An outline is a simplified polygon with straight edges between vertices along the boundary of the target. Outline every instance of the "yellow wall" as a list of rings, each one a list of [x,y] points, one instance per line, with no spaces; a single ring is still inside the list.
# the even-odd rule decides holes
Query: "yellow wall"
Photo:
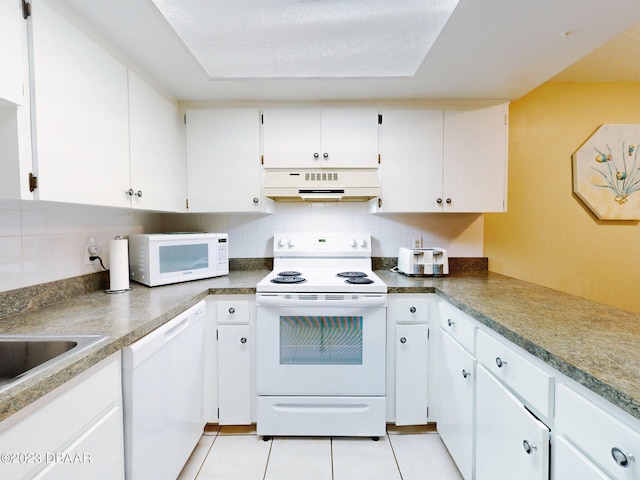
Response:
[[[549,82],[510,104],[508,213],[485,215],[485,254],[489,259],[489,270],[630,310],[640,312],[640,226],[638,222],[600,221],[573,195],[571,155],[599,125],[607,123],[640,123],[640,83],[575,83]]]

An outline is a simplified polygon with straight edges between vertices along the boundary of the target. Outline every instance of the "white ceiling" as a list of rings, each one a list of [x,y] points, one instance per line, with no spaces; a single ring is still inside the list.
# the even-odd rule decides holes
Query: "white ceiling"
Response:
[[[55,4],[83,29],[98,40],[112,45],[112,51],[139,73],[154,82],[171,97],[182,101],[357,100],[409,100],[422,99],[432,101],[515,99],[557,75],[556,79],[571,80],[558,74],[594,50],[640,21],[640,4],[635,0],[461,0],[414,76],[390,78],[297,78],[212,80],[161,14],[151,0],[55,0]],[[636,47],[625,62],[634,62],[638,51]]]

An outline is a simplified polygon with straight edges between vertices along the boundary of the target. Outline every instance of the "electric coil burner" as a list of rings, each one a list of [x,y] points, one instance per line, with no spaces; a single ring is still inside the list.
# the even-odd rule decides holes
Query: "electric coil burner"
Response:
[[[257,413],[257,432],[263,436],[380,436],[386,433],[385,373],[386,369],[386,308],[387,286],[371,269],[371,237],[367,234],[275,234],[274,239],[274,270],[258,283],[256,296]]]

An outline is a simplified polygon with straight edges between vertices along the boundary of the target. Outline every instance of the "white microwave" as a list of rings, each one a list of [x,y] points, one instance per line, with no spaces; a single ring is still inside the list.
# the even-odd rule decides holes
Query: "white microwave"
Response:
[[[143,234],[129,235],[129,251],[130,279],[150,287],[225,275],[229,273],[228,251],[228,234],[224,233],[181,233]]]

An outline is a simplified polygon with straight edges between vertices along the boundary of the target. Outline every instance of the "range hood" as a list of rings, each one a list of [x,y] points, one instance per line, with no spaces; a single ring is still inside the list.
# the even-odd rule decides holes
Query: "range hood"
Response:
[[[263,195],[278,201],[366,201],[380,195],[380,188],[376,169],[338,169],[330,171],[317,169],[313,170],[300,169],[302,170],[266,170],[263,186]]]

